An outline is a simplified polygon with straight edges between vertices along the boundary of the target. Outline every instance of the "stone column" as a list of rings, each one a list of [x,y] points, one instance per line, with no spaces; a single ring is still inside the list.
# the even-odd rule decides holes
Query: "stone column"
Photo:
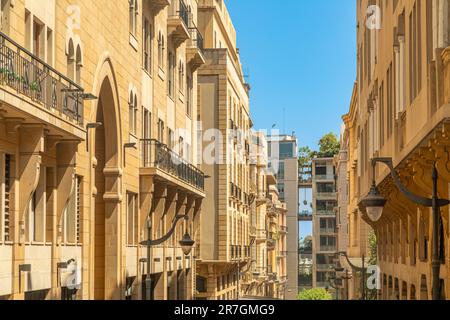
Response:
[[[117,300],[124,299],[125,293],[125,274],[121,272],[122,258],[122,246],[124,234],[121,227],[121,207],[122,201],[121,184],[122,170],[118,168],[105,168],[103,172],[105,176],[105,193],[103,197],[105,204],[105,300]]]
[[[164,217],[166,204],[167,192],[167,184],[157,183],[152,187],[154,188],[153,197],[152,227],[152,231],[153,233],[152,238],[155,239],[159,238],[164,235],[165,228],[164,223]],[[157,259],[159,258],[162,263],[163,267],[163,271],[161,276],[155,288],[155,295],[154,293],[155,300],[167,300],[167,264],[165,252],[163,250],[163,256],[159,257],[154,254],[155,250],[154,249],[152,255],[153,259]],[[152,270],[155,270],[154,265]],[[154,264],[154,261],[150,262]]]
[[[13,291],[12,300],[20,300],[24,299],[24,285],[26,277],[25,273],[19,271],[19,266],[24,263],[25,255],[25,221],[26,213],[32,193],[36,190],[40,177],[41,172],[42,154],[44,151],[44,127],[41,125],[23,125],[18,127],[19,141],[15,172],[17,179],[14,185],[14,199],[16,211],[14,221],[15,238],[16,240],[13,247]]]

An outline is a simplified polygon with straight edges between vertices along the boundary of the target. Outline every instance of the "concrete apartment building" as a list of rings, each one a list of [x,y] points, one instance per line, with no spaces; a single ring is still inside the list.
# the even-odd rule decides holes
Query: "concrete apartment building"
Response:
[[[298,190],[299,186],[298,179],[298,160],[297,156],[298,144],[295,136],[281,135],[268,137],[269,148],[269,166],[273,169],[277,169],[277,188],[279,192],[279,200],[286,204],[287,213],[286,216],[286,226],[288,231],[286,239],[287,257],[286,261],[287,275],[286,292],[285,296],[286,300],[296,300],[298,295],[298,257],[299,253],[298,234],[298,220],[299,198]]]
[[[200,0],[199,5],[199,28],[204,36],[204,54],[207,63],[198,70],[199,94],[198,108],[201,130],[205,136],[203,148],[212,143],[211,137],[207,137],[210,128],[223,137],[215,139],[215,162],[202,164],[202,168],[209,177],[206,182],[207,197],[204,202],[200,236],[197,270],[197,299],[219,300],[236,299],[241,295],[241,274],[248,270],[251,259],[250,243],[251,245],[250,229],[251,201],[250,148],[252,123],[250,117],[249,92],[250,86],[245,82],[236,41],[236,33],[224,2],[213,0]]]
[[[357,1],[357,45],[358,51],[357,106],[348,126],[355,128],[357,169],[354,180],[356,185],[350,191],[350,199],[355,198],[359,201],[368,194],[372,180],[371,158],[378,156],[393,158],[393,165],[402,182],[412,193],[431,198],[431,177],[434,162],[439,175],[438,192],[440,197],[447,199],[449,192],[450,173],[448,165],[448,144],[450,112],[450,17],[448,0],[424,1],[415,0],[381,1]],[[438,227],[438,246],[433,245],[432,229],[433,223],[431,209],[416,205],[404,196],[394,184],[387,168],[380,163],[376,168],[375,178],[378,189],[388,199],[381,218],[373,222],[362,207],[364,220],[373,227],[378,239],[378,263],[381,269],[381,299],[423,300],[432,299],[432,251],[438,249],[440,265],[437,293],[443,298],[450,297],[449,207],[442,207]],[[374,3],[381,6],[382,17],[380,30],[366,28],[367,15],[366,8]]]
[[[0,57],[0,299],[147,299],[144,279],[150,262],[152,280],[151,299],[191,299],[194,291],[195,249],[186,257],[178,242],[186,232],[197,241],[204,188],[204,175],[197,167],[197,138],[195,122],[197,118],[197,68],[205,62],[201,46],[201,36],[197,28],[197,0],[179,1],[130,1],[9,0],[1,2],[2,17]],[[190,220],[178,224],[172,237],[161,245],[151,249],[152,259],[147,259],[146,248],[139,245],[147,236],[147,221],[150,216],[152,238],[157,239],[170,231],[174,217],[187,214]]]
[[[312,161],[312,172],[313,184],[312,191],[313,213],[313,241],[312,245],[313,265],[313,288],[328,288],[332,291],[330,284],[329,279],[334,276],[335,258],[337,250],[337,241],[336,216],[335,207],[337,207],[337,198],[335,186],[335,167],[333,158],[314,158]]]

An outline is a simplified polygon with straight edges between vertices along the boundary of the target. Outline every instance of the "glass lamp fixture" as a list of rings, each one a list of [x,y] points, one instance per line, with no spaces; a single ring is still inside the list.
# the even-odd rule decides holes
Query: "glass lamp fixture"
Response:
[[[381,218],[385,205],[387,201],[380,193],[374,182],[369,193],[361,202],[362,206],[366,208],[367,214],[371,221],[376,222]]]
[[[195,243],[195,241],[191,239],[190,235],[187,232],[183,237],[183,238],[179,243],[181,247],[184,254],[184,255],[188,256],[190,253]]]

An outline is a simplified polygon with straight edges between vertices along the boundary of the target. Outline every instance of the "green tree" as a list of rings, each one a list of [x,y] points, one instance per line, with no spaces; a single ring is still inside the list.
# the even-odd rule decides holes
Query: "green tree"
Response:
[[[377,249],[377,239],[376,234],[372,231],[370,231],[368,235],[369,249],[370,250],[369,255],[370,253],[369,265],[373,266],[378,264]],[[377,300],[377,290],[375,289],[373,290],[368,290],[367,293],[367,299],[370,300]]]
[[[326,290],[322,288],[314,288],[316,289],[304,290],[298,294],[298,300],[332,300],[332,295]]]
[[[309,147],[306,146],[304,147],[299,148],[299,159],[298,157],[299,168],[302,169],[310,167],[311,165],[312,158],[314,153]]]
[[[372,265],[377,265],[378,261],[377,256],[377,240],[376,235],[374,231],[370,231],[368,237],[369,246],[370,250],[370,257],[369,264]]]
[[[314,154],[318,157],[325,158],[329,158],[333,157],[339,153],[340,149],[340,143],[337,136],[334,133],[330,132],[322,137],[319,142],[319,151]]]

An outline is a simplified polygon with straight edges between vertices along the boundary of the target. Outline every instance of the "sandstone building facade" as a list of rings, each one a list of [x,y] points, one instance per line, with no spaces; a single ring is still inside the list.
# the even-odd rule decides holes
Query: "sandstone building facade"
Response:
[[[449,0],[427,1],[421,0],[375,1],[359,0],[357,10],[358,28],[357,32],[358,66],[356,95],[357,99],[356,107],[348,118],[349,128],[354,128],[356,151],[357,169],[353,177],[356,186],[350,186],[350,199],[356,198],[358,203],[368,192],[372,181],[371,160],[375,156],[392,157],[395,168],[403,183],[414,193],[427,197],[431,196],[431,172],[435,163],[439,176],[439,197],[447,199],[449,182],[448,151],[450,93],[450,49]],[[375,230],[378,241],[378,260],[381,270],[381,299],[432,299],[432,277],[431,267],[432,239],[432,217],[430,209],[413,204],[395,187],[386,167],[378,165],[375,174],[376,184],[388,200],[381,218],[378,222],[371,221],[362,207],[363,218]],[[439,227],[440,293],[442,298],[450,297],[449,272],[449,207],[441,209]],[[380,28],[368,28],[366,8],[374,4],[378,5],[381,11]]]
[[[0,298],[8,299],[191,299],[193,294],[195,268],[194,264],[195,248],[189,256],[184,255],[178,242],[186,232],[197,239],[202,201],[204,197],[204,175],[197,167],[197,137],[193,123],[197,117],[196,69],[205,62],[201,49],[201,36],[197,28],[197,1],[120,1],[18,0],[1,2],[2,28],[0,52],[1,89],[0,152],[1,191],[0,232]],[[146,249],[138,244],[147,238],[147,219],[152,218],[152,239],[157,239],[170,230],[174,217],[187,214],[190,219],[177,225],[175,233],[170,240],[152,250],[152,261],[147,260]],[[152,284],[151,297],[146,297],[145,280],[147,263],[151,264]]]

